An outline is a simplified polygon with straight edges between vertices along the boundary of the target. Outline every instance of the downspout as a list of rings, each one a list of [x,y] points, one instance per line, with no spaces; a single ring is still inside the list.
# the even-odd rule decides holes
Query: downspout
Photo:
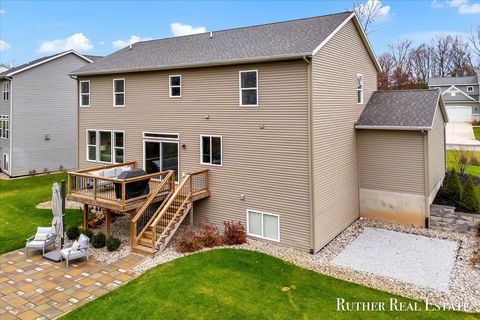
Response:
[[[312,72],[312,65],[306,56],[303,56],[303,60],[308,64],[307,69],[308,74],[307,78],[308,82],[308,105],[307,109],[308,119],[308,152],[309,174],[309,194],[310,202],[309,200],[310,220],[310,254],[314,254],[315,248],[314,250],[315,245],[314,241],[315,233],[315,213],[314,196],[314,192],[313,151],[313,138],[312,121],[313,123],[312,115],[313,111],[312,109],[313,101],[312,97],[313,93]]]
[[[10,81],[10,105],[9,126],[9,155],[8,172],[11,178],[13,176],[12,171],[13,173],[13,161],[12,163],[13,155],[13,125],[13,79],[10,77],[5,76],[5,78]]]
[[[429,229],[429,222],[430,214],[429,205],[430,207],[429,198],[429,179],[430,175],[429,170],[429,163],[428,142],[428,135],[429,133],[423,130],[421,132],[423,133],[424,137],[424,186],[425,192],[424,190],[425,214],[425,227]]]

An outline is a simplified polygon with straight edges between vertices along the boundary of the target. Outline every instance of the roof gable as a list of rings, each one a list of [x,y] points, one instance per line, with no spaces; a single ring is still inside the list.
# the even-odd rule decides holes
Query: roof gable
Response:
[[[48,62],[59,58],[69,54],[73,54],[84,60],[91,63],[92,59],[88,58],[85,56],[80,54],[73,50],[70,50],[53,55],[45,57],[40,58],[24,64],[18,66],[10,69],[2,73],[0,73],[0,77],[10,77],[14,75],[27,70],[43,64]]]
[[[435,89],[429,89],[427,90],[403,90],[381,91],[374,92],[362,113],[355,127],[358,129],[383,129],[406,130],[430,130],[432,127],[436,110],[439,104],[445,120],[447,117],[439,90]]]
[[[333,34],[347,22],[356,15],[351,12],[341,13],[275,23],[190,35],[186,36],[139,42],[111,54],[91,64],[74,71],[71,75],[82,75],[105,74],[159,70],[179,68],[220,65],[301,58],[305,56],[311,56],[315,50],[318,50],[319,45],[329,40]]]
[[[442,93],[442,96],[448,93],[450,93],[451,95],[452,92],[456,94],[458,94],[457,93],[466,98],[468,99],[466,100],[476,101],[476,100],[466,93],[455,86],[453,85],[446,90]],[[454,100],[456,99],[451,99]]]

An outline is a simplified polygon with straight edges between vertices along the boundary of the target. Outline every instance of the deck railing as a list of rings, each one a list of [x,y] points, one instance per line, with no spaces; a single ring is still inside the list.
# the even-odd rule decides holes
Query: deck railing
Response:
[[[136,168],[136,162],[128,162],[126,163],[116,164],[82,170],[68,173],[68,191],[69,195],[73,195],[95,200],[99,202],[106,202],[124,206],[129,203],[147,197],[162,184],[162,181],[169,172],[160,172],[132,178],[125,179],[109,178],[98,175],[99,170],[118,169],[131,170]],[[129,197],[127,190],[130,184],[145,180],[149,180],[150,193],[135,197]]]

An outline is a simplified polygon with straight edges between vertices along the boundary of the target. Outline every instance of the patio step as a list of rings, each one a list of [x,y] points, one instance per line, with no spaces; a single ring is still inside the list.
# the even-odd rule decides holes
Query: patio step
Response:
[[[150,230],[148,230],[144,231],[143,236],[143,238],[152,239],[153,237],[153,231],[152,233],[151,226],[150,228],[149,226]]]
[[[132,247],[132,251],[140,254],[147,255],[151,255],[153,258],[157,251],[156,249],[142,245],[138,244]]]
[[[152,245],[152,238],[151,238],[142,237],[138,239],[138,244],[148,247],[151,247]]]

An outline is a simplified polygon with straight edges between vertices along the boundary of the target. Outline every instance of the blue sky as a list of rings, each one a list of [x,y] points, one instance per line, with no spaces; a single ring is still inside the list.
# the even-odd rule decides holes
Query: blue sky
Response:
[[[158,1],[25,1],[0,0],[0,62],[16,65],[72,47],[78,51],[89,54],[106,55],[139,39],[163,38],[192,32],[211,31],[313,16],[344,11],[352,8],[353,1],[179,1],[172,2]],[[385,51],[388,44],[398,39],[409,38],[415,41],[427,41],[439,33],[464,33],[476,24],[480,23],[480,0],[439,0],[395,1],[381,0],[383,15],[373,28],[379,30],[369,35],[375,50],[378,55]]]

